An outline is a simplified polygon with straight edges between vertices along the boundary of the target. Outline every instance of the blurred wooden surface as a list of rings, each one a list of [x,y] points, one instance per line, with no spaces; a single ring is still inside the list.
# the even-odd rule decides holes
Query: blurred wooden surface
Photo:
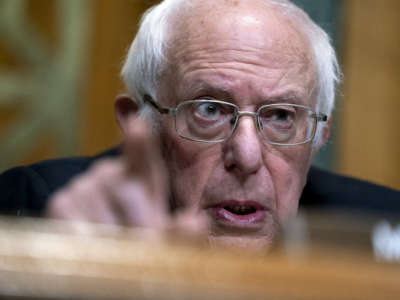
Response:
[[[156,1],[152,0],[120,0],[116,1],[102,0],[91,1],[87,0],[70,0],[74,3],[81,1],[87,4],[83,13],[87,18],[83,20],[79,18],[88,34],[83,53],[80,78],[75,78],[75,88],[70,95],[66,95],[67,100],[78,104],[71,109],[66,109],[60,105],[51,109],[61,111],[61,116],[56,118],[39,132],[35,131],[26,137],[35,138],[26,145],[15,150],[18,154],[18,159],[7,164],[7,151],[0,149],[0,170],[18,164],[29,164],[39,160],[67,155],[91,155],[117,145],[121,142],[120,131],[115,120],[113,103],[115,96],[125,91],[119,76],[125,54],[135,35],[141,14]],[[22,19],[16,20],[15,25],[23,21],[24,27],[35,33],[34,37],[41,41],[45,55],[49,54],[49,61],[59,56],[62,64],[64,45],[60,45],[60,35],[74,27],[67,22],[61,25],[57,22],[64,13],[62,6],[64,2],[52,0],[23,0],[18,3],[7,0],[2,0],[0,4],[7,8],[14,5],[22,11],[18,14]],[[32,113],[31,106],[35,105],[30,96],[23,93],[27,86],[21,84],[19,89],[21,96],[16,97],[0,94],[0,142],[5,143],[3,134],[7,134],[9,129],[21,127],[22,120],[28,119]],[[25,77],[38,79],[38,75],[32,72],[33,67],[13,47],[18,47],[3,37],[9,33],[0,31],[0,75],[9,74],[17,75],[22,82]],[[61,90],[58,96],[53,94],[41,95],[40,103],[49,106],[54,102],[54,97],[62,99]],[[53,134],[64,120],[71,123],[65,132]],[[60,152],[56,147],[65,139],[69,139],[68,148]],[[14,35],[18,35],[18,29],[10,30]],[[56,70],[48,70],[53,72],[56,79]],[[27,134],[17,130],[17,134]],[[77,45],[66,45],[71,48]],[[43,78],[41,82],[45,81],[49,78]],[[51,88],[52,82],[47,83]],[[13,21],[9,26],[14,26]]]
[[[80,235],[72,234],[63,223],[26,220],[0,219],[0,297],[11,299],[65,299],[305,299],[364,299],[397,299],[400,294],[400,265],[378,264],[362,251],[344,251],[339,248],[314,248],[306,254],[290,256],[275,248],[267,255],[231,252],[220,249],[212,249],[198,243],[184,243],[176,237],[165,237],[150,231],[88,225],[74,225],[75,231],[79,227]]]
[[[346,17],[343,27],[344,90],[342,102],[338,106],[340,118],[339,131],[339,163],[338,170],[342,173],[390,186],[400,190],[400,103],[399,99],[400,91],[400,1],[396,0],[345,0],[343,4]]]
[[[82,114],[82,132],[79,153],[92,154],[116,145],[120,143],[121,139],[120,131],[114,117],[114,98],[120,93],[124,92],[124,88],[119,75],[123,62],[124,57],[135,35],[141,14],[149,7],[157,1],[153,0],[119,0],[115,1],[103,0],[97,0],[92,3],[94,6],[95,12],[93,36],[87,88],[87,100],[84,105],[84,114]]]

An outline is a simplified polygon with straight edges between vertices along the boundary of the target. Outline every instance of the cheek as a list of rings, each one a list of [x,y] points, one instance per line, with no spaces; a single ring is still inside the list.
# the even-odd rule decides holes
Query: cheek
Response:
[[[169,172],[173,199],[176,205],[186,207],[195,205],[199,206],[203,194],[208,180],[216,169],[221,160],[221,152],[219,144],[208,144],[198,143],[181,138],[174,132],[169,131],[164,135],[163,142],[164,156]]]
[[[277,217],[281,222],[297,213],[298,205],[304,185],[305,185],[308,171],[311,161],[311,151],[309,145],[304,145],[285,149],[285,151],[275,155],[269,155],[269,159],[267,162],[268,168],[272,179],[276,194],[276,209]]]

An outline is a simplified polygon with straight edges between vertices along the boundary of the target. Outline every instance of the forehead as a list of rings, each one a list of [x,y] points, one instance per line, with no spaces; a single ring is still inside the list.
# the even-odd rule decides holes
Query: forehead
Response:
[[[307,40],[299,28],[299,21],[294,22],[291,17],[284,13],[276,6],[271,4],[266,0],[223,0],[219,1],[211,0],[203,0],[201,1],[186,1],[190,4],[180,11],[172,21],[171,28],[171,38],[173,51],[186,46],[190,46],[192,42],[203,39],[204,42],[218,40],[222,43],[234,45],[234,41],[242,41],[236,45],[239,46],[242,44],[244,39],[251,44],[265,51],[270,50],[276,51],[281,50],[287,53],[291,52],[300,55],[309,56],[310,52],[310,48]]]
[[[196,74],[195,82],[202,82],[201,72],[190,72],[197,70],[207,70],[207,77],[232,77],[236,74],[241,75],[246,74],[251,85],[263,84],[267,86],[272,83],[272,79],[282,77],[287,80],[301,73],[306,74],[310,78],[303,78],[305,82],[312,81],[314,76],[313,61],[308,41],[291,20],[275,8],[264,1],[251,0],[241,1],[209,1],[205,0],[196,6],[192,6],[176,17],[173,24],[171,43],[168,55],[172,63],[170,68],[175,76],[187,74]],[[228,84],[234,82],[229,78],[225,82],[225,88],[229,89]],[[260,75],[264,76],[264,82],[260,79]],[[271,82],[267,81],[271,77]]]

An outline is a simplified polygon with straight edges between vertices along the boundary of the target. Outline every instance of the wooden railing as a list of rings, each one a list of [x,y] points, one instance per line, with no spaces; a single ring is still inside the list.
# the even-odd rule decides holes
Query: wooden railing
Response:
[[[298,243],[290,244],[291,250],[287,248],[287,242],[282,242],[267,253],[255,253],[212,248],[198,240],[185,241],[178,237],[142,229],[140,230],[84,224],[67,224],[53,221],[1,218],[0,223],[0,295],[2,299],[336,299],[400,299],[400,265],[376,262],[370,252],[354,245],[349,249],[340,245],[334,246],[323,243],[305,246]]]

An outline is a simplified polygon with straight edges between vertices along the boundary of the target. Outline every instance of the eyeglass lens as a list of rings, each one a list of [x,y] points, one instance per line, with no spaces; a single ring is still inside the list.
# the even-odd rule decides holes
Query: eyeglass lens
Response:
[[[222,141],[230,137],[235,127],[239,113],[238,109],[235,105],[224,102],[208,100],[194,100],[182,102],[177,108],[176,117],[176,129],[179,135],[192,140],[213,142]],[[258,111],[258,126],[263,135],[266,140],[274,143],[285,144],[301,143],[311,138],[314,130],[313,127],[315,122],[311,116],[312,111],[305,107],[287,104],[276,105],[262,106]]]

